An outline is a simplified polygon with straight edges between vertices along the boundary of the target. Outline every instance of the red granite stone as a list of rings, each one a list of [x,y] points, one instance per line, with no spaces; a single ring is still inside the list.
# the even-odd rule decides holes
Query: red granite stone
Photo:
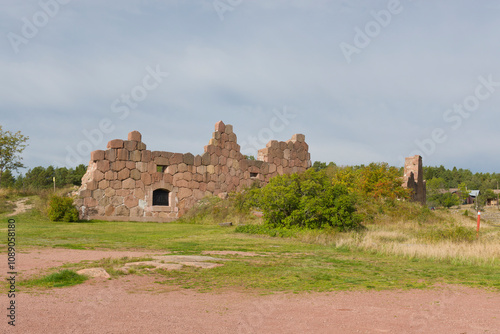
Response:
[[[124,189],[134,189],[136,181],[130,178],[129,178],[125,180],[124,180],[122,185]]]
[[[141,161],[146,163],[151,161],[152,157],[151,155],[151,151],[147,150],[144,150],[140,153],[142,154],[141,159]]]
[[[129,151],[125,149],[117,149],[117,153],[116,157],[118,161],[119,160],[125,161],[129,160]]]
[[[223,121],[221,120],[222,121],[218,121],[215,125],[215,131],[218,131],[222,133],[223,132],[225,132],[225,125]]]
[[[109,149],[105,151],[105,159],[111,161],[109,162],[114,162],[116,159],[116,149]]]
[[[129,208],[132,208],[138,205],[138,199],[131,195],[130,195],[126,197],[124,201],[125,206]]]
[[[101,150],[96,150],[92,152],[91,153],[91,160],[94,161],[103,160],[105,157],[105,151]]]
[[[122,181],[128,178],[129,178],[130,174],[130,170],[126,168],[124,168],[120,172],[119,171],[117,176],[118,180],[122,180]]]
[[[97,166],[97,170],[98,170],[104,173],[108,171],[110,168],[110,164],[108,160],[100,160],[96,162]]]
[[[120,139],[115,139],[108,142],[107,147],[109,149],[118,149],[123,148],[124,145],[124,141]]]
[[[140,132],[136,131],[133,131],[128,134],[128,140],[131,141],[136,141],[140,142],[142,140],[142,136]]]
[[[124,148],[130,151],[133,151],[137,149],[137,141],[126,140],[125,142],[124,140]]]

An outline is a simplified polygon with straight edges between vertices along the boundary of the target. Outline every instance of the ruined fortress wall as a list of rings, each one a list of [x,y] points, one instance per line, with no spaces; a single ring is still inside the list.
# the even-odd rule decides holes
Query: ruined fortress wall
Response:
[[[202,155],[197,155],[147,150],[140,133],[136,131],[130,132],[127,140],[114,139],[109,142],[106,150],[99,150],[92,152],[87,172],[83,177],[78,199],[76,203],[81,219],[95,219],[129,221],[171,221],[181,216],[198,201],[208,195],[226,196],[228,192],[241,190],[257,182],[264,184],[273,176],[304,171],[311,166],[310,157],[304,135],[300,134],[293,135],[291,139],[285,142],[271,141],[263,149],[259,150],[257,160],[249,160],[242,155],[232,126],[219,121],[215,126],[215,130]],[[164,196],[160,205],[157,195]]]
[[[405,158],[404,172],[403,181],[403,187],[407,188],[412,190],[412,200],[420,203],[424,205],[426,204],[426,184],[423,178],[422,157],[418,155],[413,156]]]

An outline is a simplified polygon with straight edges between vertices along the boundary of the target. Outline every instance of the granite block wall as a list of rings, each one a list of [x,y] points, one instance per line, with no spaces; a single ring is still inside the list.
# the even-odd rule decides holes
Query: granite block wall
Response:
[[[296,134],[286,141],[271,140],[259,153],[256,160],[247,159],[242,155],[232,126],[219,121],[215,125],[215,130],[203,154],[194,156],[190,153],[177,153],[162,151],[150,151],[142,140],[141,134],[137,131],[129,132],[127,140],[116,139],[109,142],[106,150],[99,150],[92,152],[87,172],[83,177],[76,204],[82,219],[97,219],[127,221],[156,221],[163,222],[175,220],[181,216],[198,201],[206,196],[213,195],[224,197],[230,192],[239,191],[257,182],[262,185],[267,183],[272,176],[302,172],[311,166],[310,156],[304,135]]]

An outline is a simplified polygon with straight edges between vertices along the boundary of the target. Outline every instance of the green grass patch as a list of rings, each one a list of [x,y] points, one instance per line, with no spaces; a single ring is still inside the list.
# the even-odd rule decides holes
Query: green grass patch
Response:
[[[74,249],[77,249],[82,250],[87,249],[84,245],[78,244],[64,243],[66,244],[56,244],[51,247],[56,248]]]
[[[236,227],[235,232],[241,233],[256,234],[267,235],[273,237],[293,237],[297,235],[298,230],[294,229],[278,228],[274,228],[261,224],[251,224],[249,225],[244,225]]]
[[[208,224],[176,223],[107,222],[100,221],[75,223],[51,222],[41,214],[33,211],[16,216],[17,247],[27,251],[31,247],[58,247],[76,249],[97,249],[163,251],[173,254],[201,254],[205,251],[235,251],[256,253],[260,256],[213,255],[229,260],[221,262],[222,266],[211,269],[187,267],[177,271],[147,270],[152,268],[133,268],[137,274],[157,275],[157,281],[163,284],[206,291],[229,288],[256,290],[266,293],[277,291],[294,292],[311,291],[407,289],[430,287],[437,283],[454,284],[500,289],[500,268],[497,261],[480,265],[399,255],[382,254],[375,251],[365,251],[344,245],[337,246],[303,241],[294,237],[279,238],[271,237],[268,230],[260,230],[259,225],[250,225],[234,228]],[[115,278],[122,274],[118,269],[128,262],[134,262],[138,259],[121,258],[79,263],[64,266],[65,271],[33,280],[23,281],[22,286],[43,287],[67,286],[81,283],[84,278],[78,278],[73,271],[81,268],[102,267]],[[0,251],[5,254],[7,248],[2,244]],[[242,233],[249,231],[265,232],[256,234]],[[2,222],[6,223],[7,219],[3,217]]]
[[[31,279],[20,282],[20,286],[24,286],[30,288],[36,287],[51,288],[64,287],[77,285],[82,283],[87,280],[87,276],[77,274],[76,272],[72,270],[65,269],[55,273],[51,274],[44,277]]]
[[[175,271],[158,271],[164,278],[157,281],[163,284],[176,285],[186,288],[195,288],[200,291],[209,291],[226,288],[233,288],[265,291],[269,292],[276,291],[293,292],[314,291],[407,289],[414,288],[429,288],[437,283],[460,284],[479,287],[489,287],[498,288],[497,281],[500,275],[494,268],[479,268],[461,266],[424,260],[417,261],[393,256],[383,256],[354,251],[347,253],[331,249],[322,249],[309,255],[303,254],[292,255],[284,254],[265,257],[255,257],[228,261],[222,266],[212,269],[187,268]]]
[[[4,214],[14,212],[16,206],[13,202],[6,200],[2,198],[0,202],[0,214]]]

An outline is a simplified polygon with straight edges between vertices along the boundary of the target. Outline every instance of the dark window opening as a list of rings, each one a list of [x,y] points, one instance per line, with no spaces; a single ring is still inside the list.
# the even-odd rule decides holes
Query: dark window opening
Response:
[[[169,204],[169,191],[164,189],[158,189],[153,191],[153,206],[168,206]]]
[[[157,172],[164,173],[167,168],[167,166],[163,165],[157,165]]]
[[[250,172],[250,176],[251,178],[255,178],[258,177],[258,173]]]

